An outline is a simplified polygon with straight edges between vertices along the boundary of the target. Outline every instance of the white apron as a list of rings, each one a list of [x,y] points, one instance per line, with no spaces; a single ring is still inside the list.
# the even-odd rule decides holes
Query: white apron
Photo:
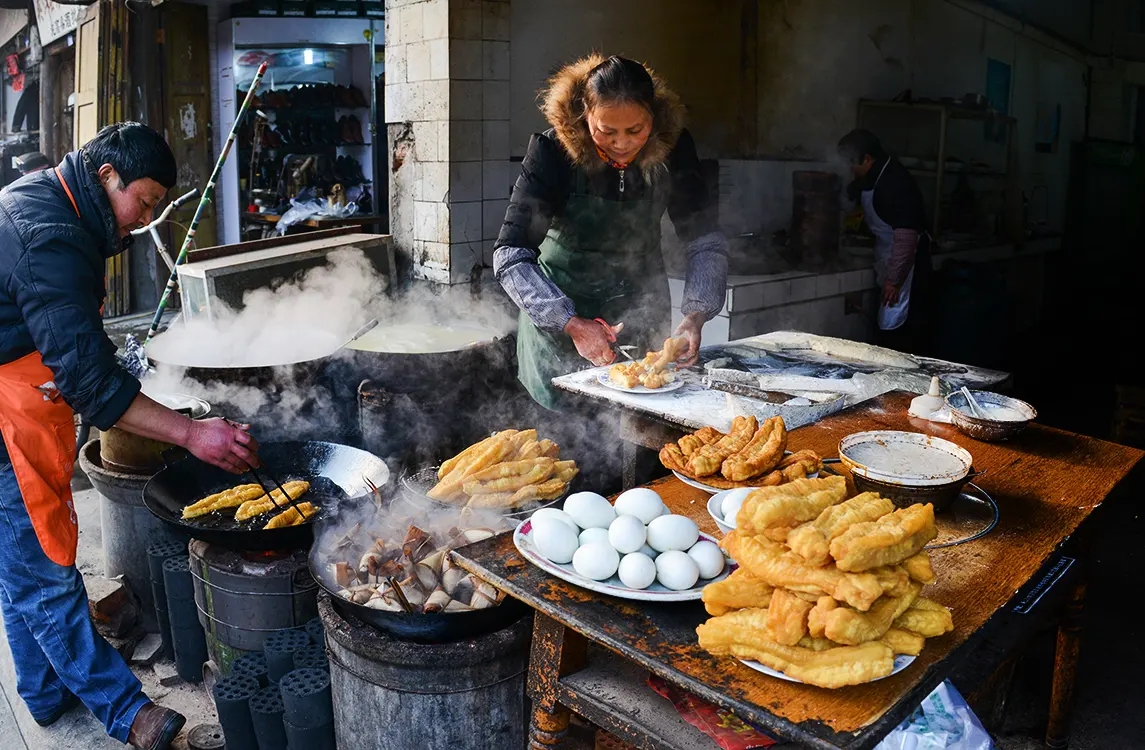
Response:
[[[865,223],[875,237],[874,258],[874,268],[879,289],[880,301],[877,320],[878,326],[881,330],[893,330],[902,326],[906,321],[909,313],[910,295],[914,271],[913,267],[900,288],[897,303],[888,306],[882,302],[882,291],[893,246],[893,228],[879,217],[874,208],[874,190],[889,164],[889,158],[879,174],[872,189],[863,191],[861,195]]]

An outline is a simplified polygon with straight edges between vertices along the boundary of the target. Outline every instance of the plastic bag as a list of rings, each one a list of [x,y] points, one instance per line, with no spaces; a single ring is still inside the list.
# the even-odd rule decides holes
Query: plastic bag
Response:
[[[989,735],[964,699],[949,681],[945,681],[926,697],[912,715],[905,720],[879,743],[874,750],[994,750],[994,745]]]
[[[321,217],[346,218],[355,214],[358,210],[357,204],[351,202],[331,207],[326,200],[318,200],[300,201],[291,199],[291,207],[280,217],[276,227],[278,234],[284,235],[289,227],[311,218]]]

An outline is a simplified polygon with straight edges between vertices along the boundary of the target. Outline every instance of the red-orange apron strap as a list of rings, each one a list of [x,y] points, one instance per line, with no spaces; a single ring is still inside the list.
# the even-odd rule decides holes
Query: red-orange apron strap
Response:
[[[54,168],[55,173],[63,188],[77,216],[81,215],[75,198],[68,184],[64,178],[61,171],[58,166]]]

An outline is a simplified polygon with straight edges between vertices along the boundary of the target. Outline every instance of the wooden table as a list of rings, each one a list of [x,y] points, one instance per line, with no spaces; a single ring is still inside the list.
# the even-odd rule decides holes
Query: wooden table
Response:
[[[1047,615],[1069,614],[1059,626],[1048,745],[1066,747],[1084,588],[1082,539],[1093,525],[1091,515],[1126,478],[1142,456],[1142,451],[1034,424],[1010,443],[987,444],[969,439],[951,427],[910,418],[905,412],[911,395],[896,391],[790,433],[789,446],[834,456],[842,436],[870,429],[902,429],[938,435],[968,448],[983,474],[975,480],[1000,506],[998,527],[978,541],[931,551],[938,581],[923,593],[953,610],[955,631],[928,643],[916,661],[901,673],[866,685],[831,691],[766,677],[729,658],[711,656],[697,646],[694,628],[707,618],[699,602],[656,605],[598,595],[550,576],[521,558],[507,533],[453,553],[460,565],[536,609],[528,689],[534,703],[530,749],[554,748],[568,728],[569,709],[641,748],[693,748],[713,745],[681,722],[671,705],[642,685],[648,671],[782,737],[812,748],[869,749],[909,715],[935,686],[956,673],[986,674],[1019,644],[1045,625]],[[707,494],[670,478],[652,483],[673,512],[691,516],[707,533],[719,534],[706,511]]]

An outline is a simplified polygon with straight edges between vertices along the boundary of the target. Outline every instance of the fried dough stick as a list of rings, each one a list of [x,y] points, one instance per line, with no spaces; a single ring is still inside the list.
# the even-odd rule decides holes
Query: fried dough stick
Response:
[[[815,605],[811,602],[806,601],[795,594],[785,589],[775,589],[769,604],[767,623],[775,641],[783,645],[794,646],[804,637],[808,635],[808,614]]]
[[[236,512],[235,520],[241,522],[276,509],[287,506],[291,500],[297,500],[309,490],[310,483],[306,481],[288,481],[281,488],[286,491],[287,497],[278,489],[273,489],[269,495],[264,493],[261,497],[243,503]]]
[[[444,500],[462,491],[464,482],[471,476],[502,461],[515,450],[512,438],[518,432],[514,430],[508,430],[497,434],[485,445],[454,465],[453,470],[426,494],[433,499]]]
[[[723,538],[720,544],[732,557],[755,576],[776,587],[819,596],[826,594],[845,602],[861,611],[866,611],[883,593],[883,587],[874,573],[845,573],[834,567],[810,567],[799,557],[778,544],[761,537],[744,536],[738,528]]]
[[[925,585],[933,583],[936,579],[936,575],[931,565],[929,555],[924,551],[904,560],[902,566],[908,573],[912,579]]]
[[[526,459],[502,462],[471,475],[468,479],[475,482],[491,482],[496,480],[505,479],[526,475],[538,468],[546,467],[551,469],[555,463],[552,458],[538,457]]]
[[[896,655],[901,654],[916,656],[920,653],[925,644],[925,638],[919,634],[897,628],[891,627],[879,641],[892,649]]]
[[[494,442],[500,439],[510,438],[518,432],[515,430],[506,430],[497,433],[467,448],[452,458],[444,461],[438,471],[438,480],[443,479],[463,462],[473,457],[486,448]]]
[[[830,561],[829,543],[856,523],[874,521],[894,511],[893,503],[873,492],[867,492],[827,508],[814,520],[797,528],[788,536],[787,543],[791,549],[813,565],[824,565]]]
[[[310,518],[316,514],[318,509],[311,503],[306,502],[298,504],[297,509],[293,507],[271,518],[263,528],[267,530],[288,527],[300,524],[305,520]]]
[[[953,623],[951,611],[936,602],[922,598],[918,598],[911,607],[894,620],[894,627],[909,631],[925,637],[937,637],[953,630]]]
[[[787,432],[783,418],[778,416],[767,419],[759,428],[744,450],[727,458],[720,469],[725,479],[732,481],[742,481],[769,472],[776,467],[783,457],[787,441]]]
[[[543,458],[534,460],[547,463],[537,463],[522,474],[518,474],[482,481],[472,478],[467,479],[462,487],[465,494],[472,496],[475,495],[517,490],[523,487],[543,482],[552,474],[554,466],[552,459]]]
[[[882,638],[899,616],[906,612],[917,597],[921,586],[915,582],[907,593],[898,597],[885,596],[876,601],[865,614],[846,607],[838,607],[826,614],[824,636],[835,642],[846,645],[857,645]]]
[[[713,444],[705,446],[688,458],[686,468],[690,474],[699,477],[707,476],[719,472],[724,460],[743,449],[751,440],[758,428],[758,421],[754,416],[744,417],[740,416],[733,420],[732,429],[728,434]]]
[[[745,534],[760,534],[770,528],[791,527],[816,518],[825,509],[842,501],[846,495],[846,480],[841,476],[834,476],[812,479],[801,479],[776,487],[761,488],[750,494],[744,502],[737,516],[737,529]]]
[[[208,496],[183,508],[182,516],[184,520],[195,518],[216,511],[240,506],[247,501],[256,499],[266,494],[264,489],[259,484],[243,484]]]
[[[898,564],[915,555],[937,536],[933,505],[927,504],[913,506],[895,511],[873,522],[857,523],[831,542],[830,552],[840,570],[857,572],[877,567]]]
[[[741,566],[723,580],[706,585],[702,591],[702,598],[707,612],[711,615],[718,616],[737,609],[758,608],[768,608],[775,588],[753,575]]]
[[[756,661],[803,682],[825,688],[834,688],[865,683],[889,675],[893,670],[893,650],[882,643],[872,642],[857,646],[822,647],[820,639],[803,639],[819,645],[819,650],[802,646],[788,646],[775,642],[765,624],[766,610],[742,610],[719,617],[715,617],[696,628],[700,645],[714,655],[729,655],[739,658]]]

